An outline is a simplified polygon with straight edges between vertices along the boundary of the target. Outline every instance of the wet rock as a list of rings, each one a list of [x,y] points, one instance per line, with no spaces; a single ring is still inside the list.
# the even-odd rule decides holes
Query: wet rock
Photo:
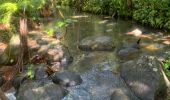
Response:
[[[20,39],[19,35],[13,35],[12,38],[11,38],[9,43],[7,47],[4,52],[0,58],[0,64],[4,65],[13,63],[17,61],[19,53],[20,53],[20,48],[19,50],[20,46]]]
[[[2,86],[5,80],[4,79],[1,75],[0,77],[0,88]]]
[[[54,49],[49,49],[47,52],[47,58],[53,61],[58,61],[62,58],[64,54],[62,50]]]
[[[81,79],[80,75],[77,74],[73,72],[69,71],[62,71],[64,72],[59,72],[55,73],[51,76],[52,80],[55,84],[61,84],[61,85],[69,87],[69,86],[73,86],[78,85],[82,83],[82,79]]]
[[[39,82],[30,82],[26,83],[22,85],[21,86],[16,97],[17,97],[17,100],[61,100],[67,93],[67,91],[65,89],[58,85],[52,84],[54,83],[43,84]]]
[[[35,41],[37,40],[29,39],[27,40],[29,41],[28,44],[29,50],[31,50],[31,52],[37,52],[38,50],[39,48],[40,50],[40,45]]]
[[[125,93],[125,91],[118,89],[120,90],[115,90],[111,96],[111,99],[109,100],[132,100],[132,99],[128,97],[127,93]]]
[[[49,42],[41,39],[38,39],[37,42],[39,45],[47,45],[48,43]]]
[[[67,69],[68,65],[72,63],[74,58],[71,56],[66,56],[62,58],[60,62],[61,62],[61,66],[65,69]]]
[[[117,55],[120,59],[125,60],[133,59],[138,57],[140,53],[140,46],[137,44],[132,44],[128,45],[125,45],[119,49],[117,51]]]
[[[97,100],[110,100],[111,98],[111,94],[115,91],[119,89],[124,92],[127,97],[131,99],[128,100],[138,100],[137,98],[126,85],[122,79],[117,75],[114,74],[110,71],[109,70],[101,71],[100,66],[97,65],[91,70],[81,75],[81,76],[83,80],[82,84],[78,85],[74,87],[69,87],[67,88],[69,92],[68,94],[63,100]]]
[[[160,70],[161,65],[159,61],[154,57],[150,56],[143,56],[139,58],[137,62],[131,61],[129,61],[123,64],[121,68],[121,76],[125,81],[131,89],[140,100],[155,100],[158,94],[160,93],[164,93],[165,90],[166,92],[166,87],[162,74]]]
[[[47,72],[50,74],[56,72],[63,70],[62,69],[60,62],[53,62],[47,61]]]
[[[45,55],[46,55],[47,52],[49,48],[49,45],[41,45],[39,51],[38,49],[38,54]]]
[[[14,79],[12,81],[12,86],[17,90],[18,90],[22,83],[28,79],[29,78],[25,75],[22,75],[14,77]]]
[[[35,70],[35,79],[38,80],[44,79],[48,77],[48,74],[47,76],[45,65],[41,64],[36,66],[34,67],[36,67]]]
[[[5,92],[5,96],[8,98],[7,100],[16,100],[15,92],[16,93],[14,88],[11,88],[11,89]],[[6,100],[6,99],[5,99]]]
[[[118,50],[118,54],[117,54],[120,59],[131,59],[135,58],[139,56],[139,49],[133,48],[127,48],[123,49],[122,48],[119,52]]]
[[[115,47],[111,37],[109,36],[90,36],[92,37],[88,37],[82,40],[79,45],[79,49],[86,51],[90,51],[88,50],[93,51],[112,51],[114,48]]]

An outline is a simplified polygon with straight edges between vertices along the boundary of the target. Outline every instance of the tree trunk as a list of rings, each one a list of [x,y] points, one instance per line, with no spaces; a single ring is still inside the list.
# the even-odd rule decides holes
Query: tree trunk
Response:
[[[20,55],[21,54],[19,58],[21,61],[21,59],[26,60],[30,59],[29,58],[29,53],[27,41],[28,28],[27,27],[27,19],[25,18],[21,18],[20,21],[20,31],[19,29],[20,33],[21,47],[20,49],[21,51]]]

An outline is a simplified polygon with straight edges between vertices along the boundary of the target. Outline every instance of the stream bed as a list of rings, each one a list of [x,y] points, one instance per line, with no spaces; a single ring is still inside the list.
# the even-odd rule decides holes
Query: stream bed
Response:
[[[64,20],[65,19],[75,20],[66,27],[59,32],[66,32],[66,36],[62,39],[62,43],[67,46],[70,54],[74,59],[72,64],[68,65],[66,69],[78,73],[81,77],[83,81],[80,85],[75,86],[71,87],[67,87],[68,93],[62,100],[153,100],[152,97],[144,97],[146,94],[142,96],[136,92],[133,91],[126,82],[126,78],[122,78],[121,70],[120,66],[123,64],[129,63],[129,61],[134,62],[144,56],[153,56],[159,59],[163,59],[167,56],[166,53],[170,50],[170,45],[165,41],[163,39],[167,34],[159,30],[150,28],[140,25],[133,21],[129,20],[114,19],[108,16],[100,15],[94,15],[86,13],[81,13],[74,10],[67,8],[60,8],[59,10],[64,16]],[[78,46],[83,39],[87,37],[91,37],[92,36],[107,36],[111,37],[115,47],[113,51],[98,51],[80,50]],[[128,46],[131,44],[135,44],[141,37],[140,46],[140,52],[137,52],[138,56],[133,57],[133,59],[127,57],[124,54],[122,59],[116,54],[124,45]],[[58,17],[49,21],[44,21],[45,25],[44,24],[44,29],[55,28],[58,20],[63,20],[63,18]],[[58,12],[57,16],[61,16]]]

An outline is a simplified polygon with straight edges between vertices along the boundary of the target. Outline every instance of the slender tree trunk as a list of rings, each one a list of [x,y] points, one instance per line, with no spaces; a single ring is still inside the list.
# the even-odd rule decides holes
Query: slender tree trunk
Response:
[[[27,41],[27,36],[28,32],[27,25],[27,19],[25,18],[21,18],[20,21],[20,25],[19,29],[20,33],[20,52],[17,63],[16,65],[11,68],[14,68],[10,71],[10,68],[9,70],[10,72],[8,76],[8,72],[7,74],[6,72],[7,75],[4,76],[7,76],[7,79],[3,86],[1,87],[0,94],[0,100],[8,100],[4,98],[6,97],[5,96],[1,90],[4,91],[6,91],[10,89],[12,85],[12,82],[11,81],[17,74],[18,73],[21,71],[22,71],[23,65],[23,60],[27,60],[29,56]]]
[[[27,36],[28,32],[27,23],[27,19],[25,18],[21,18],[20,21],[20,30],[19,28],[20,33],[20,37],[21,43],[20,47],[21,51],[20,56],[19,55],[17,66],[21,68],[18,69],[20,70],[22,69],[23,61],[24,60],[28,60],[29,58],[29,54],[27,42]]]

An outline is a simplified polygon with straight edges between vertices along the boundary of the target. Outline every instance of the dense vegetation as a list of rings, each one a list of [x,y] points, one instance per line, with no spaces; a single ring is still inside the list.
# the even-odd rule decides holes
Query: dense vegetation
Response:
[[[170,1],[168,0],[58,0],[58,4],[74,6],[75,7],[79,10],[81,10],[91,12],[98,14],[108,14],[117,17],[117,16],[122,17],[126,17],[131,18],[145,25],[149,25],[153,27],[158,28],[170,29]]]
[[[26,17],[36,18],[38,14],[39,15],[40,14],[40,10],[45,4],[46,3],[45,0],[1,0],[0,3],[0,14],[1,12],[0,19],[0,23],[10,23],[13,16],[13,20],[15,15],[16,17],[20,16],[24,16],[24,12],[26,15]]]
[[[170,79],[170,52],[167,53],[168,56],[164,62],[163,60],[163,67],[165,71],[165,72],[169,79]]]

